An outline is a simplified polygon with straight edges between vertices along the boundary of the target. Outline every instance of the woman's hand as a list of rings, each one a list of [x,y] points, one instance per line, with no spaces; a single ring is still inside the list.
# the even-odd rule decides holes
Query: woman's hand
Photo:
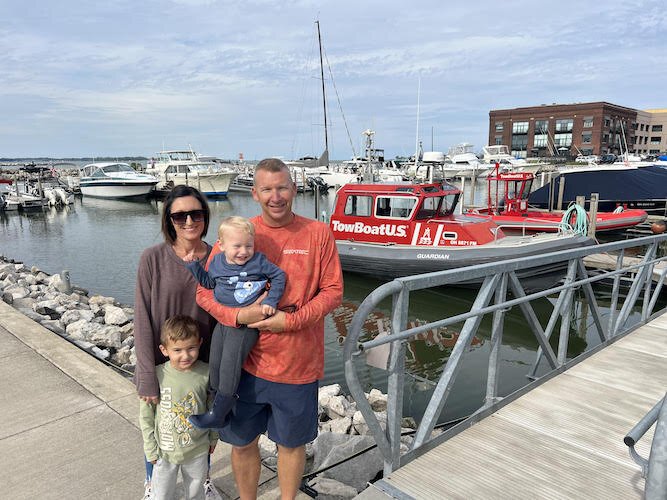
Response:
[[[159,397],[155,396],[154,397],[148,396],[141,396],[140,394],[139,399],[149,404],[155,405],[159,404]]]

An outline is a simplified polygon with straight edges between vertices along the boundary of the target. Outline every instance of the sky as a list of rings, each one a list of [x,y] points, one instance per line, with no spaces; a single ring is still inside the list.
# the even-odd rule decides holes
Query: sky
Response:
[[[193,149],[199,153],[231,159],[257,160],[269,156],[291,159],[319,154],[324,150],[324,123],[316,20],[320,23],[324,65],[330,159],[343,159],[363,153],[364,129],[374,130],[375,147],[384,149],[386,158],[413,154],[420,139],[424,149],[444,151],[461,142],[471,143],[478,152],[488,141],[488,111],[543,104],[603,101],[638,109],[667,108],[667,13],[663,0],[547,1],[506,0],[434,1],[184,0],[21,0],[0,0],[0,158],[39,157],[151,156],[163,149]]]

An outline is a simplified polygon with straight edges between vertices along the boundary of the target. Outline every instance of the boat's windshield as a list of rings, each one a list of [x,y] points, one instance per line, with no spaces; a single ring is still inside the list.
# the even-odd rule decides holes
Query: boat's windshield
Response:
[[[118,163],[120,164],[115,164],[104,166],[103,169],[105,173],[110,173],[125,172],[129,171],[131,172],[135,171],[128,165],[126,164],[122,164]]]
[[[169,151],[165,152],[158,153],[158,159],[161,161],[191,161],[195,159],[195,155],[191,152],[187,151]]]
[[[424,220],[433,218],[439,216],[444,216],[452,214],[457,203],[459,194],[457,192],[443,196],[426,197],[419,208],[415,218],[418,220]]]
[[[406,219],[410,218],[413,209],[417,202],[417,198],[401,196],[378,196],[376,202],[375,215],[378,217],[382,217],[401,218]]]
[[[211,170],[211,165],[209,164],[203,164],[199,163],[197,164],[193,164],[189,165],[191,171],[205,172]]]

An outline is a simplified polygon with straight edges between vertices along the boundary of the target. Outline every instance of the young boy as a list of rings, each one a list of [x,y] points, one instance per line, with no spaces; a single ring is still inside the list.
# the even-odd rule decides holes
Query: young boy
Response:
[[[202,339],[201,340],[197,322],[188,316],[173,316],[162,325],[159,349],[170,361],[155,367],[160,389],[160,401],[157,406],[140,400],[140,421],[146,458],[154,465],[151,483],[155,499],[175,499],[175,490],[179,469],[181,472],[186,499],[204,500],[204,484],[208,471],[208,457],[213,451],[217,442],[217,432],[195,429],[187,420],[190,415],[200,412],[207,407],[208,364],[197,360]]]
[[[207,272],[196,259],[185,264],[203,287],[214,290],[214,296],[217,302],[232,307],[241,307],[252,304],[265,290],[268,283],[269,287],[267,296],[261,302],[262,313],[267,317],[275,314],[280,299],[285,289],[285,273],[262,254],[254,252],[254,226],[247,218],[235,216],[225,218],[219,226],[218,235],[218,244],[221,251],[211,261]],[[190,421],[198,428],[221,428],[236,400],[236,393],[244,361],[257,340],[259,332],[255,329],[245,327],[225,329],[224,336],[219,324],[214,331],[211,343],[210,361],[210,384],[216,395],[211,410],[203,414],[190,416]]]

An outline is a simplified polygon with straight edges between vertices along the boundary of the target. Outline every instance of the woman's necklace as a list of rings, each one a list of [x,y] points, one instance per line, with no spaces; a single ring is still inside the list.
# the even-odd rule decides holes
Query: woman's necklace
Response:
[[[206,244],[200,239],[193,247],[192,249],[188,249],[182,246],[178,245],[176,241],[172,247],[175,253],[179,258],[183,259],[189,256],[194,256],[197,260],[201,260],[205,256],[207,248]]]

